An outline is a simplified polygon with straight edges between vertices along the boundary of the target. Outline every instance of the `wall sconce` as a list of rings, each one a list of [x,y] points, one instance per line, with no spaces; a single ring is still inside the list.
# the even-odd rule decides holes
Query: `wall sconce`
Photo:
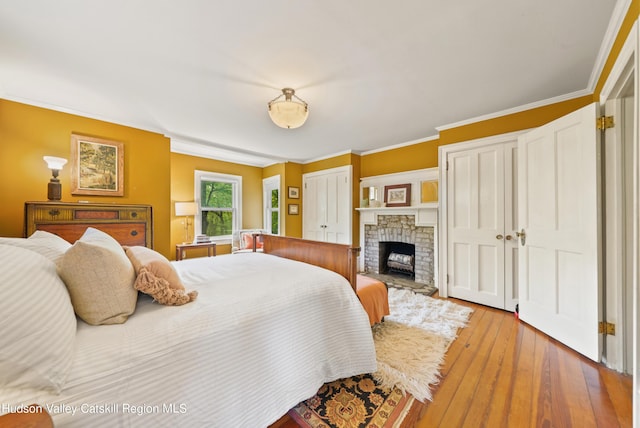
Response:
[[[56,201],[61,199],[61,185],[60,180],[56,177],[58,177],[59,172],[67,162],[67,159],[62,158],[58,157],[48,156],[44,156],[43,158],[52,172],[52,177],[48,185],[48,199],[52,201]]]
[[[191,243],[193,240],[189,238],[189,227],[191,223],[189,218],[197,214],[197,204],[194,202],[175,202],[175,212],[176,216],[184,216],[183,222],[185,226],[185,239],[184,243]]]
[[[268,110],[270,117],[275,124],[280,127],[290,129],[297,128],[303,125],[307,119],[309,113],[308,104],[297,96],[295,94],[295,90],[290,88],[284,88],[281,95],[272,100],[268,104]]]

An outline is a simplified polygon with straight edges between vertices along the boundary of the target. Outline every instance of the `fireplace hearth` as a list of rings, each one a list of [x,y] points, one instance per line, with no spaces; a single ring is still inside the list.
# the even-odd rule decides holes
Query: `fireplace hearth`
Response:
[[[430,285],[434,285],[434,227],[428,226],[416,226],[414,215],[377,215],[377,224],[366,224],[364,228],[364,268],[366,272],[380,274],[401,273],[405,276],[409,275],[413,277],[415,282]],[[413,257],[413,272],[409,272],[406,262],[406,255]],[[389,258],[392,253],[398,256],[393,256],[392,264],[396,267],[389,268]],[[402,263],[397,264],[398,260]]]

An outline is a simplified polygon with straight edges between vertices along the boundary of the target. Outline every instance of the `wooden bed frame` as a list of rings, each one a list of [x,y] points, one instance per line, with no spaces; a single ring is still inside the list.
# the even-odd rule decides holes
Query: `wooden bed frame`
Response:
[[[357,272],[357,258],[360,251],[360,247],[353,247],[348,245],[308,240],[296,238],[265,234],[254,234],[254,252],[256,247],[256,240],[261,239],[263,243],[263,252],[286,258],[311,264],[336,272],[346,278],[350,283],[355,293],[356,290]]]

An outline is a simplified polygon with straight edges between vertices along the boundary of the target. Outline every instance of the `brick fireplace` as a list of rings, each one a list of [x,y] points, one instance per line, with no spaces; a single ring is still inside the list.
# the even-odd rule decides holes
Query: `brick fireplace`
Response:
[[[409,214],[385,214],[377,214],[375,223],[363,221],[364,231],[363,248],[364,268],[366,272],[378,273],[382,270],[380,252],[385,246],[379,244],[395,245],[395,243],[411,244],[415,246],[415,264],[414,273],[416,282],[434,286],[436,264],[434,251],[435,245],[435,231],[434,226],[424,225],[417,225],[415,215]]]

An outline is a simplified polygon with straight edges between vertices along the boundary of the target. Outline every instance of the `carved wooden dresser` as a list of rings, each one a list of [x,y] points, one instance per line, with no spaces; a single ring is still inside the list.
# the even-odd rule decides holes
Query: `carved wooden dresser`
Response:
[[[152,207],[148,205],[141,205],[94,203],[37,202],[36,202],[25,202],[25,223],[24,234],[26,238],[37,230],[41,230],[53,233],[62,237],[71,243],[79,239],[88,227],[95,227],[109,234],[122,244],[132,246],[139,245],[153,248],[153,226]]]

